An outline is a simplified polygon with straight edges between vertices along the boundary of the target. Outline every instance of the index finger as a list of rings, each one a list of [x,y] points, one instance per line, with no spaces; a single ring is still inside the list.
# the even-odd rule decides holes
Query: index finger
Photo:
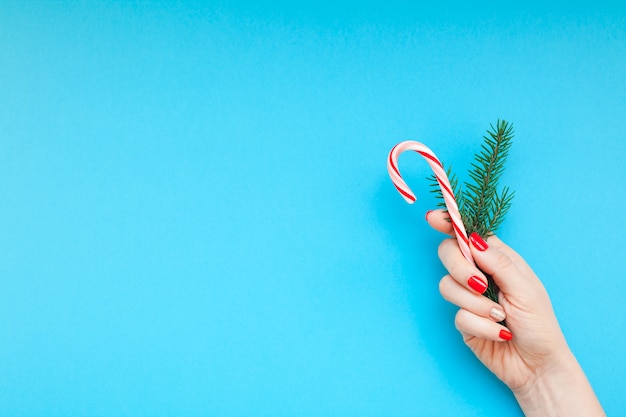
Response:
[[[426,219],[430,226],[436,230],[443,233],[454,237],[454,233],[452,223],[450,222],[450,218],[447,211],[442,209],[438,209],[426,212]]]

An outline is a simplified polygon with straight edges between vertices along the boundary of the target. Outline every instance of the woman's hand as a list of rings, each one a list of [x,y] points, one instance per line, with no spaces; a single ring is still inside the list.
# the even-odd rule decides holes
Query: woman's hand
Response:
[[[439,257],[449,273],[440,280],[440,291],[443,297],[460,308],[455,319],[456,328],[461,332],[464,341],[482,363],[511,388],[527,415],[604,415],[600,405],[566,342],[555,315],[547,292],[539,279],[523,258],[495,236],[490,236],[486,242],[474,233],[470,238],[472,254],[477,266],[473,265],[463,257],[456,240],[452,238],[444,240],[439,247]],[[452,234],[452,227],[444,211],[438,210],[427,213],[427,220],[432,227],[444,233]],[[489,274],[500,289],[498,304],[481,295],[486,290],[487,280],[485,274]],[[505,320],[506,327],[498,323]],[[572,391],[572,383],[578,388]]]

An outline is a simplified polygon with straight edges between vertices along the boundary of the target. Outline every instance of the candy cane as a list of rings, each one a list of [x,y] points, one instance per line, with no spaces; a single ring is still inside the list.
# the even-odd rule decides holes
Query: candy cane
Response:
[[[387,166],[390,177],[398,191],[409,204],[413,204],[416,200],[415,196],[401,176],[397,166],[397,161],[400,154],[409,150],[415,151],[423,157],[430,166],[434,173],[441,190],[451,221],[456,236],[462,253],[466,259],[473,263],[473,258],[470,251],[468,237],[460,215],[451,185],[441,163],[432,150],[421,143],[414,141],[404,141],[393,147],[389,155]]]

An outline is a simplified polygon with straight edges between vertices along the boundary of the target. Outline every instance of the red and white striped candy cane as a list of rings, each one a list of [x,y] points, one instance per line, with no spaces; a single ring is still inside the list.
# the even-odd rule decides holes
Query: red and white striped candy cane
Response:
[[[460,249],[465,258],[473,263],[473,258],[470,251],[468,237],[460,215],[453,191],[442,164],[431,149],[421,143],[414,141],[404,141],[393,147],[389,155],[387,166],[389,174],[395,186],[406,201],[410,204],[414,203],[417,199],[401,176],[397,166],[398,157],[402,153],[410,150],[415,151],[425,158],[433,171],[441,189],[442,193]]]

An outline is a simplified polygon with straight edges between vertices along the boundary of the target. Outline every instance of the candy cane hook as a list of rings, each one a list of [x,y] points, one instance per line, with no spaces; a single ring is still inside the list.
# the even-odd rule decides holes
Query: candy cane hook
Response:
[[[410,150],[415,151],[423,157],[430,166],[434,173],[437,181],[441,189],[445,204],[449,214],[453,228],[459,244],[462,253],[466,259],[473,263],[473,258],[470,250],[468,237],[460,215],[453,191],[442,164],[431,149],[421,143],[414,141],[404,141],[393,147],[389,154],[387,166],[389,175],[395,186],[405,200],[410,204],[414,203],[416,199],[415,195],[410,189],[401,176],[397,166],[398,157],[402,153]]]

